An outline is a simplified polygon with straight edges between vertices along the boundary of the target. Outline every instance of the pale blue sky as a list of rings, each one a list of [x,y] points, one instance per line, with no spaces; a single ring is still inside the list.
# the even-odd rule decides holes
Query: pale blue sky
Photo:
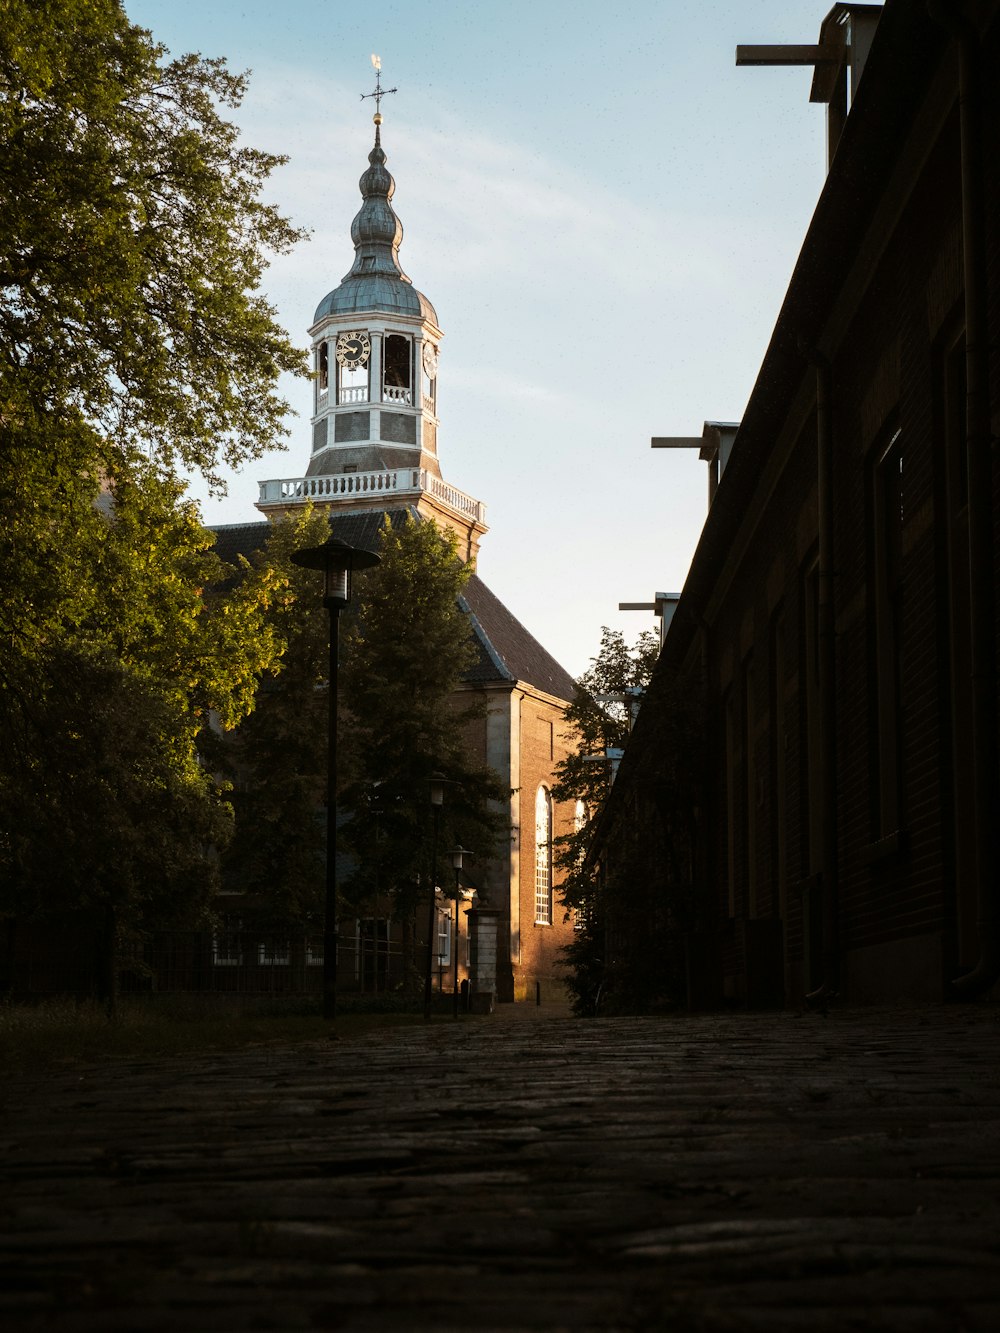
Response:
[[[696,454],[649,450],[652,434],[700,435],[704,419],[738,419],[745,407],[823,178],[823,109],[808,102],[810,70],[734,68],[737,42],[814,42],[832,0],[661,1],[523,0],[483,6],[444,0],[363,4],[309,0],[278,7],[268,0],[126,0],[127,12],[177,54],[195,49],[253,71],[250,93],[237,118],[250,142],[292,158],[273,178],[269,194],[313,238],[269,269],[263,285],[282,322],[305,347],[314,307],[351,267],[350,223],[360,203],[357,184],[371,146],[373,104],[358,97],[375,85],[369,54],[381,55],[385,86],[400,89],[384,102],[383,142],[396,183],[394,205],[404,227],[402,267],[436,307],[445,334],[439,375],[440,457],[445,478],[489,506],[478,571],[507,605],[574,675],[584,669],[607,623],[633,636],[653,618],[617,612],[617,604],[680,588],[704,518],[707,480]],[[227,499],[204,499],[206,522],[253,521],[258,480],[303,475],[309,456],[311,387],[292,383],[287,392],[296,411],[287,451],[262,458],[231,480]]]

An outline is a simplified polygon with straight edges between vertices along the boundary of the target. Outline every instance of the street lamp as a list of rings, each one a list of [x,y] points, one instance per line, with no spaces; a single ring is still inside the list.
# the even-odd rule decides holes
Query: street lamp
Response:
[[[445,787],[452,784],[439,773],[432,773],[427,780],[432,815],[431,872],[428,900],[428,918],[427,951],[424,993],[424,1021],[430,1021],[431,1015],[432,985],[434,943],[436,935],[436,904],[435,900],[437,847],[442,806],[444,802]]]
[[[436,904],[435,897],[437,866],[437,851],[440,829],[440,823],[446,788],[460,786],[456,781],[445,778],[439,771],[426,778],[432,813],[431,871],[428,899],[428,931],[424,994],[424,1020],[429,1021],[431,1017],[432,985],[434,948],[436,933]]]
[[[339,934],[336,859],[337,829],[337,736],[339,637],[339,614],[350,600],[352,571],[377,565],[381,559],[376,553],[352,546],[332,536],[322,545],[293,552],[290,559],[302,568],[322,570],[324,574],[324,602],[330,617],[328,706],[329,714],[326,868],[326,882],[324,916],[323,992],[322,1009],[324,1019],[334,1020],[336,1016],[336,993]]]
[[[471,857],[472,853],[459,844],[448,853],[455,871],[455,902],[453,952],[454,984],[453,991],[453,1018],[458,1019],[459,1009],[458,958],[459,930],[460,876],[465,857]]]

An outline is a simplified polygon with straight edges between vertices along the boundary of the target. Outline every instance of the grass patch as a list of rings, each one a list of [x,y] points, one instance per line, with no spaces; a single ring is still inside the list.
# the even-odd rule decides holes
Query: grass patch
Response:
[[[319,997],[280,999],[224,996],[173,995],[123,998],[117,1016],[110,1020],[99,1004],[56,998],[36,1004],[0,1004],[0,1070],[26,1071],[60,1065],[238,1049],[261,1044],[290,1044],[330,1038],[332,1026],[318,1014]],[[345,997],[335,1025],[338,1041],[361,1040],[386,1027],[422,1023],[422,1011],[414,1002],[377,1005],[365,996],[366,1004],[352,1003],[355,997]]]

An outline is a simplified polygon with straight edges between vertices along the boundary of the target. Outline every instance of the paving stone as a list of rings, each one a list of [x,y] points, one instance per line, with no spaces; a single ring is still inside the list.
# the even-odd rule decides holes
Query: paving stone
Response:
[[[4,1091],[0,1321],[4,1328],[79,1333],[186,1329],[511,1330],[821,1329],[994,1330],[1000,1324],[1000,1024],[993,1008],[578,1020],[518,1005],[482,1020],[386,1030],[365,1043],[321,1042],[184,1059],[142,1060],[9,1081]]]

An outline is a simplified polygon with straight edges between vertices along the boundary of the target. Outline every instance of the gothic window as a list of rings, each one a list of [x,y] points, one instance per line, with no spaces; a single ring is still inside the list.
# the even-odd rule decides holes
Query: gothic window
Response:
[[[744,852],[746,860],[744,879],[746,886],[746,915],[752,918],[758,915],[757,886],[757,816],[758,800],[755,749],[756,716],[753,656],[749,655],[743,666],[742,754],[743,762],[742,801],[744,813]]]
[[[737,743],[735,706],[732,688],[725,694],[723,709],[725,745],[726,813],[726,839],[727,845],[726,866],[727,912],[730,919],[736,916],[737,824],[738,779],[737,764]]]
[[[540,786],[536,794],[535,823],[536,856],[535,863],[535,924],[551,925],[552,921],[552,802],[550,793],[544,786]]]
[[[412,340],[408,337],[396,334],[391,334],[386,337],[384,345],[383,401],[412,404]]]
[[[575,802],[574,815],[574,833],[580,835],[588,823],[588,814],[585,802],[579,799]],[[574,930],[583,930],[590,908],[589,900],[577,908],[573,909],[572,917]],[[583,862],[583,852],[582,847],[578,857],[578,865]]]
[[[871,656],[874,680],[875,717],[873,730],[874,820],[877,839],[898,831],[900,824],[900,796],[902,709],[901,705],[902,577],[902,536],[904,512],[902,433],[897,429],[875,451],[869,475],[871,527],[872,632]]]
[[[803,877],[818,875],[822,864],[822,803],[820,797],[822,778],[821,734],[821,704],[819,682],[819,575],[818,556],[812,554],[803,570],[802,587],[802,630],[800,676],[804,741],[804,763],[806,822],[805,827]]]
[[[777,887],[779,916],[787,919],[787,852],[786,848],[787,800],[785,691],[786,661],[785,621],[783,607],[779,604],[771,620],[768,689],[768,749],[769,783],[771,795],[769,832],[770,836],[772,874]]]

